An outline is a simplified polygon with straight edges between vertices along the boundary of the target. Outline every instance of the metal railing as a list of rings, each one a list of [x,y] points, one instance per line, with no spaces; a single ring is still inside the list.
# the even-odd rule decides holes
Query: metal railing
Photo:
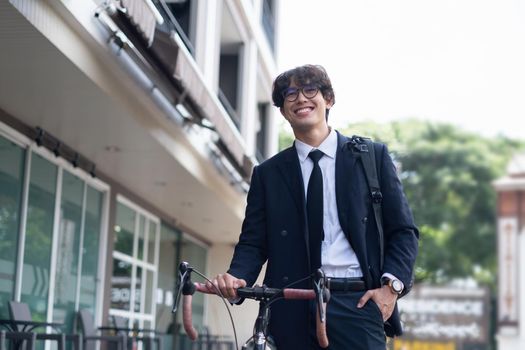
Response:
[[[191,41],[186,33],[177,20],[172,12],[169,7],[164,0],[152,0],[153,3],[159,11],[164,19],[164,24],[158,26],[158,28],[167,32],[174,30],[181,38],[184,44],[192,56],[194,56],[195,49]]]
[[[221,89],[219,87],[218,96],[219,100],[225,109],[227,113],[238,129],[240,128],[240,119],[238,115],[228,99]]]
[[[205,330],[199,334],[201,334],[197,340],[191,341],[185,334],[181,334],[177,336],[178,340],[176,343],[176,349],[183,350],[232,350],[236,349],[235,343],[230,337],[211,334]]]

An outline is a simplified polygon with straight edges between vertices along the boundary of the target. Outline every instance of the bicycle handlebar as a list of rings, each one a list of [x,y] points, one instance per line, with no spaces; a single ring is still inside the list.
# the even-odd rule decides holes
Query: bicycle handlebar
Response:
[[[236,290],[238,297],[243,298],[258,300],[271,299],[281,297],[285,299],[306,300],[316,299],[316,292],[312,289],[303,289],[287,288],[281,289],[273,288],[269,288],[265,286],[260,286],[256,285],[253,287],[243,287]],[[207,294],[214,294],[219,295],[215,289],[209,289],[206,284],[198,283],[194,283],[196,291]]]
[[[193,295],[183,295],[183,314],[182,316],[184,329],[190,340],[195,341],[198,336],[198,331],[194,328],[192,320],[192,299]]]
[[[316,331],[319,344],[322,348],[326,348],[329,344],[326,332],[326,304],[330,297],[329,290],[325,288],[325,277],[322,270],[318,270],[314,282],[314,289],[304,289],[288,288],[280,289],[263,286],[245,287],[236,289],[237,295],[242,298],[247,298],[269,303],[277,298],[300,300],[317,300],[316,317]],[[192,321],[192,297],[195,291],[208,294],[214,294],[222,296],[216,288],[209,289],[205,284],[191,282],[191,271],[196,271],[191,268],[188,263],[182,262],[179,268],[180,282],[173,309],[176,313],[179,297],[182,292],[183,298],[183,324],[187,335],[193,341],[197,339],[198,333],[194,327]]]

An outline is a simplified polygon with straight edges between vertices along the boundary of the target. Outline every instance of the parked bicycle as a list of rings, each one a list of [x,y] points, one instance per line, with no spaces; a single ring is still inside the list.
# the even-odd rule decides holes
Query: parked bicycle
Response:
[[[330,297],[329,291],[326,287],[326,278],[323,271],[319,269],[314,276],[307,276],[313,280],[313,289],[284,288],[280,289],[263,286],[246,287],[237,289],[237,295],[242,298],[246,298],[259,301],[259,312],[256,319],[252,337],[246,341],[242,347],[243,350],[276,350],[276,346],[267,331],[270,318],[270,307],[273,302],[280,299],[305,300],[316,299],[316,332],[319,345],[324,348],[328,347],[329,343],[326,333],[326,305]],[[181,294],[183,301],[183,323],[185,331],[189,338],[194,342],[199,336],[192,323],[192,296],[196,291],[208,294],[215,294],[221,297],[227,308],[233,328],[235,343],[238,349],[238,342],[234,323],[226,300],[217,288],[210,289],[203,283],[194,283],[191,279],[192,272],[196,273],[207,281],[211,282],[208,278],[184,261],[179,266],[179,278],[177,288],[175,292],[176,297],[172,312],[177,312]],[[289,286],[304,280],[304,279],[290,284]]]

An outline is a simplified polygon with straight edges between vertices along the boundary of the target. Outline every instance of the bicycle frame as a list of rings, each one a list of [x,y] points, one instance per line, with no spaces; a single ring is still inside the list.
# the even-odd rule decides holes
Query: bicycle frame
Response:
[[[277,350],[276,346],[272,339],[268,336],[267,332],[267,328],[270,320],[270,310],[267,306],[269,302],[268,301],[260,300],[259,311],[254,327],[253,336],[244,343],[241,349],[244,350]]]

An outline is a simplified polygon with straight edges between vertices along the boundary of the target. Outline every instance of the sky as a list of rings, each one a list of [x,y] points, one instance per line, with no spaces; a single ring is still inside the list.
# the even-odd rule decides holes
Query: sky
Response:
[[[278,68],[280,72],[306,63],[321,64],[328,71],[336,96],[336,102],[330,113],[330,124],[338,128],[352,122],[372,120],[379,123],[410,118],[453,123],[466,130],[488,136],[500,134],[515,138],[525,139],[525,1],[517,0],[281,0],[279,11]]]

